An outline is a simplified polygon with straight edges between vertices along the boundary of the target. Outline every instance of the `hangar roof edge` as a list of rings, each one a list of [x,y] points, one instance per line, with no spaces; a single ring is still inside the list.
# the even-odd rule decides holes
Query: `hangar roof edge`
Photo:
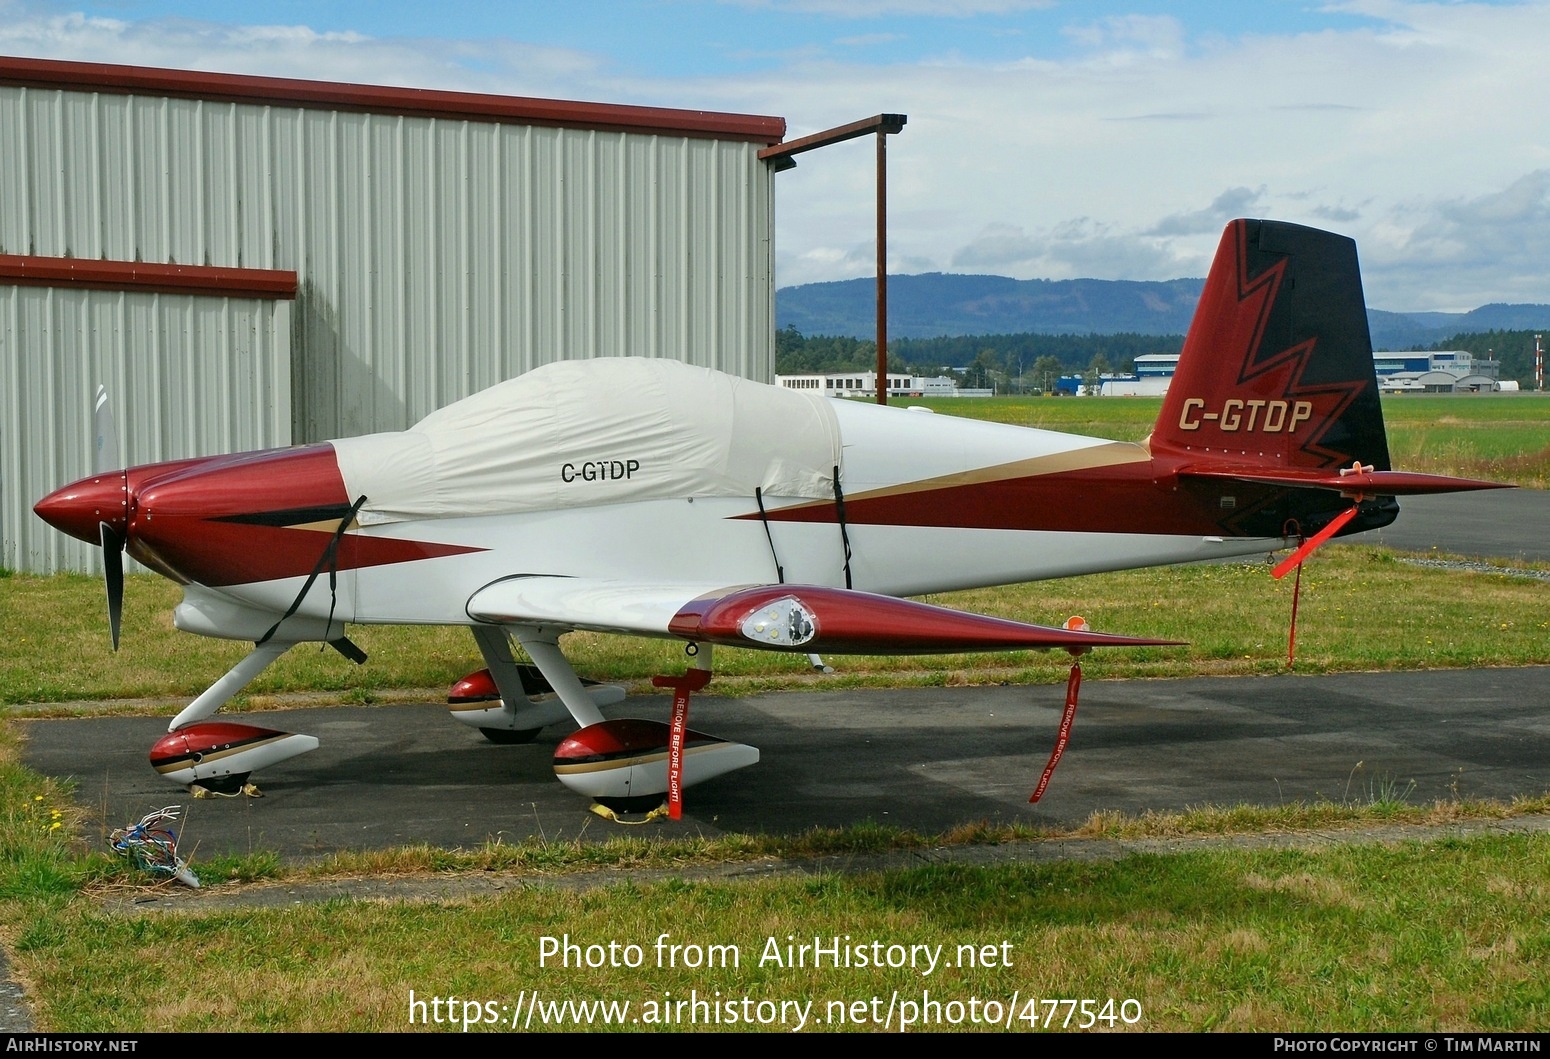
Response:
[[[129,94],[158,95],[205,100],[501,123],[505,122],[756,142],[767,145],[782,142],[786,128],[785,118],[778,117],[409,88],[18,57],[0,56],[0,85]]]

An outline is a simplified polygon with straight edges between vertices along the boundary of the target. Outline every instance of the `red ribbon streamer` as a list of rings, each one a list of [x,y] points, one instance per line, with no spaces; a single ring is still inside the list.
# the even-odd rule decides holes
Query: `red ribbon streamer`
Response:
[[[1356,515],[1358,508],[1354,505],[1335,517],[1321,530],[1302,544],[1299,548],[1273,569],[1272,576],[1278,580],[1282,578],[1295,567],[1299,566],[1305,558],[1335,534]]]
[[[1035,790],[1029,800],[1030,804],[1037,803],[1043,796],[1055,769],[1068,743],[1075,716],[1081,679],[1081,668],[1079,663],[1072,663],[1068,680],[1065,708],[1059,730],[1056,745]]]
[[[675,691],[670,724],[668,763],[668,814],[670,819],[676,820],[681,818],[682,808],[682,783],[683,755],[690,693],[688,689],[680,686]]]
[[[683,754],[687,731],[687,719],[691,692],[704,687],[710,681],[711,673],[707,670],[690,668],[681,677],[654,676],[651,683],[658,687],[670,687],[674,689],[674,698],[669,729],[667,790],[669,819],[680,820],[682,812],[682,792]]]
[[[1297,614],[1300,595],[1300,580],[1302,564],[1306,557],[1328,540],[1357,514],[1358,505],[1354,505],[1334,518],[1322,529],[1306,541],[1272,571],[1273,577],[1278,580],[1295,568],[1297,575],[1295,580],[1289,634],[1287,667],[1293,668],[1295,647]]]
[[[1302,567],[1299,563],[1294,581],[1294,593],[1292,602],[1291,617],[1289,632],[1288,655],[1287,665],[1289,670],[1293,667],[1294,661],[1297,616],[1300,596],[1300,577]]]

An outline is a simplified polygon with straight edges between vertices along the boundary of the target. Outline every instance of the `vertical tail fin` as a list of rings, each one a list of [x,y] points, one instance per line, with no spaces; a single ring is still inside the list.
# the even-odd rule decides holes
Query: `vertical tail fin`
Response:
[[[1154,454],[1188,455],[1190,464],[1263,468],[1273,470],[1333,468],[1358,462],[1384,472],[1390,465],[1355,246],[1351,239],[1316,229],[1267,220],[1235,220],[1225,230],[1150,442]]]

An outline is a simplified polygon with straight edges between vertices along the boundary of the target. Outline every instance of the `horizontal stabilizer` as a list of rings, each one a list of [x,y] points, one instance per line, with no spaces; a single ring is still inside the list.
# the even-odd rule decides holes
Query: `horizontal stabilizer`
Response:
[[[1397,496],[1435,494],[1512,487],[1501,483],[1422,473],[1368,469],[1336,471],[1327,468],[1311,469],[1288,468],[1276,470],[1249,467],[1229,468],[1191,469],[1179,472],[1181,478],[1190,478],[1239,481],[1280,487],[1333,490],[1345,494],[1359,494],[1371,496]]]

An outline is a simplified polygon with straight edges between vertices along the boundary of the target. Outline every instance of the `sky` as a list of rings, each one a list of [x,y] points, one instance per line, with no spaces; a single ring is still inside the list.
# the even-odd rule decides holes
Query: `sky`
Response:
[[[1369,306],[1397,311],[1463,311],[1488,302],[1550,302],[1550,0],[1479,2],[1228,0],[608,0],[463,3],[133,0],[0,0],[0,54],[784,116],[789,139],[883,112],[907,114],[908,125],[889,141],[889,271],[899,273],[942,271],[1034,278],[1166,279],[1204,274],[1224,223],[1237,216],[1269,217],[1332,229],[1357,239]],[[797,168],[777,175],[777,283],[782,286],[873,274],[873,141],[869,138],[802,155]]]

